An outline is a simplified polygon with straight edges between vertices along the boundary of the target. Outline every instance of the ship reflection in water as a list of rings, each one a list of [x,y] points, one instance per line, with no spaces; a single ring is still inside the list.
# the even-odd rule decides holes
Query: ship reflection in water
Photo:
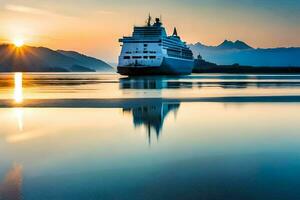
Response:
[[[158,79],[152,78],[121,78],[120,81],[120,88],[123,89],[161,89],[166,88],[167,84],[167,82],[164,82],[162,78]]]
[[[141,126],[145,126],[147,130],[148,136],[149,144],[151,144],[151,140],[152,132],[150,131],[154,130],[156,135],[156,138],[159,139],[160,134],[163,127],[163,124],[166,117],[170,112],[174,112],[175,117],[180,105],[181,104],[176,104],[160,103],[161,104],[148,105],[136,107],[128,108],[124,108],[123,111],[124,113],[128,113],[132,114],[135,127]]]
[[[180,103],[168,103],[158,102],[150,104],[150,103],[145,105],[128,108],[123,108],[123,112],[132,114],[135,127],[144,126],[146,127],[148,135],[149,144],[151,144],[151,140],[152,132],[150,131],[154,130],[157,139],[159,139],[160,134],[163,127],[163,124],[165,119],[169,113],[173,112],[175,116],[180,106]],[[168,83],[164,82],[162,78],[157,79],[149,78],[120,78],[120,88],[123,89],[145,90],[150,89],[155,90],[159,90],[167,87]]]
[[[193,87],[193,83],[192,82],[184,81],[178,81],[178,77],[165,77],[161,76],[159,77],[151,77],[131,78],[121,78],[120,81],[120,89],[124,90],[125,89],[142,89],[140,90],[149,89],[155,90],[170,89],[191,88]],[[200,83],[199,86],[201,87]]]

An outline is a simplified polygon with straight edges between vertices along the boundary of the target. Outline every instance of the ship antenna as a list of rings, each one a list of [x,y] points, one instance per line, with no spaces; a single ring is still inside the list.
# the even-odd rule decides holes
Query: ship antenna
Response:
[[[178,35],[176,27],[174,27],[173,36],[178,36]]]

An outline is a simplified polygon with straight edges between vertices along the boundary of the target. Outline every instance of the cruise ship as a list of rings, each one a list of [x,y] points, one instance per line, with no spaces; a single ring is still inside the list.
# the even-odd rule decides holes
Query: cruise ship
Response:
[[[194,60],[192,51],[189,48],[181,39],[178,35],[175,27],[172,35],[168,36],[164,27],[163,26],[160,18],[156,18],[153,23],[150,14],[145,26],[135,26],[132,36],[119,39],[122,48],[117,69],[119,74],[131,76],[138,75],[186,75],[191,74],[194,64]]]

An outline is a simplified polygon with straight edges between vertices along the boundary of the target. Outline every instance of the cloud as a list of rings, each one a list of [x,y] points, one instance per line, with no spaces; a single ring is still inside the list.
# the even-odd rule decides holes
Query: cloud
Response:
[[[4,7],[5,10],[9,11],[22,13],[36,15],[41,15],[55,17],[70,17],[72,16],[68,16],[53,12],[52,12],[48,10],[42,9],[31,7],[20,5],[10,4],[6,4]]]
[[[54,12],[52,12],[48,10],[31,7],[20,5],[10,4],[6,4],[4,7],[5,10],[15,12],[30,14],[37,15],[57,16],[70,17],[75,17],[73,16],[68,16],[64,15]],[[97,9],[96,14],[106,15],[110,15],[115,14],[115,12],[107,10],[98,10]]]
[[[4,6],[5,9],[9,11],[25,13],[31,14],[42,15],[52,15],[54,14],[50,12],[45,10],[35,8],[31,7],[30,7],[19,5],[8,4]]]

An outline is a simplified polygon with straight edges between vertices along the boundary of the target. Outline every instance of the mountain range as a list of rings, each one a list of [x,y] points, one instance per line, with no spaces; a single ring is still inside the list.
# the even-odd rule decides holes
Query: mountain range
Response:
[[[18,48],[11,44],[2,44],[0,47],[0,72],[14,72],[18,71],[25,72],[93,72],[97,71],[106,72],[112,72],[113,68],[108,64],[101,60],[81,54],[77,52],[72,51],[56,50],[52,50],[48,48],[42,47],[23,46]]]
[[[238,40],[234,42],[232,41],[226,40],[219,45],[215,46],[208,46],[201,43],[191,44],[189,46],[193,52],[195,56],[200,54],[204,60],[215,63],[219,65],[229,65],[236,64],[250,66],[270,66],[274,67],[291,66],[291,67],[295,66],[300,67],[300,48],[295,47],[287,48],[268,48],[264,49],[260,48],[254,48],[242,41]]]

